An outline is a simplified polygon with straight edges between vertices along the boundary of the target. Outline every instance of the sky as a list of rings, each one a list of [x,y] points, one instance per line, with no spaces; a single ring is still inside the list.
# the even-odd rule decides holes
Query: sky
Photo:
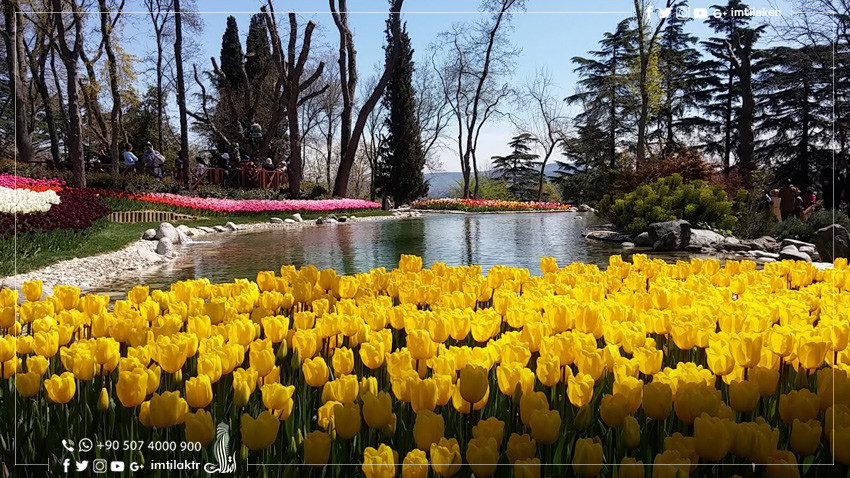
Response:
[[[507,33],[513,45],[521,49],[513,76],[508,81],[518,87],[539,68],[546,68],[555,80],[558,95],[565,97],[573,93],[578,79],[570,59],[596,49],[604,33],[613,30],[619,21],[631,15],[633,0],[527,0],[526,11],[511,15],[511,30]],[[447,29],[454,23],[471,23],[483,15],[478,10],[479,1],[470,0],[405,0],[402,13],[414,48],[414,61],[423,62],[429,45],[439,33]],[[201,69],[210,69],[210,56],[218,57],[227,17],[232,14],[237,21],[244,48],[250,18],[265,2],[261,0],[198,0],[198,8],[204,23],[203,31],[194,39],[198,47],[189,53]],[[350,24],[353,30],[361,81],[371,74],[374,66],[383,62],[384,29],[387,16],[387,2],[380,0],[349,0]],[[317,23],[313,43],[334,50],[338,48],[338,39],[328,5],[324,0],[276,1],[275,8],[280,19],[287,8],[299,13],[302,29],[308,19]],[[479,159],[508,153],[506,144],[517,131],[508,120],[490,122],[482,132],[477,155]],[[142,57],[154,51],[153,34],[146,12],[130,13],[131,7],[126,10],[133,19],[123,31],[131,52]],[[748,3],[752,8],[778,8],[783,16],[792,15],[791,6],[786,0],[753,0]],[[460,171],[460,164],[455,152],[448,149],[439,152],[444,171]],[[688,30],[702,40],[712,34],[702,19],[688,22]],[[726,3],[722,0],[690,0],[691,10],[702,7],[709,9],[714,3]],[[153,78],[141,76],[142,80],[153,82]],[[653,15],[653,21],[658,21],[657,15]],[[762,19],[754,19],[755,25]]]

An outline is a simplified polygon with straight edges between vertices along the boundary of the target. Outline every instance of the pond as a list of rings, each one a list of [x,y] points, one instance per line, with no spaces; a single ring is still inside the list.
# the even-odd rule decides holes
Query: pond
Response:
[[[585,228],[602,222],[591,213],[550,212],[544,213],[469,214],[426,214],[422,217],[397,220],[369,221],[216,236],[212,239],[182,246],[178,249],[179,255],[174,261],[138,275],[126,276],[100,291],[118,297],[135,284],[143,283],[154,288],[166,288],[174,281],[205,277],[214,283],[231,281],[237,278],[254,279],[259,270],[278,270],[283,264],[304,265],[312,264],[320,269],[331,268],[342,274],[352,274],[378,267],[395,268],[402,253],[422,256],[425,267],[440,260],[450,265],[480,264],[484,271],[497,264],[528,268],[532,274],[540,274],[539,262],[541,256],[553,256],[561,266],[574,262],[594,263],[607,268],[609,255],[623,253],[626,259],[635,250],[624,250],[619,245],[586,240],[583,236]]]

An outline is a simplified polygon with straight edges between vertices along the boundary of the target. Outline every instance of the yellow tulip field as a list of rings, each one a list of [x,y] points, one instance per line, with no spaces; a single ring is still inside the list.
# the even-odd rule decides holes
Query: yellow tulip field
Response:
[[[844,258],[825,271],[803,262],[766,263],[693,259],[672,264],[635,254],[631,263],[613,255],[606,269],[576,262],[560,268],[553,258],[541,258],[542,276],[531,276],[529,270],[497,265],[484,274],[479,266],[423,265],[421,257],[402,256],[396,270],[376,269],[349,277],[311,266],[260,272],[255,278],[217,285],[202,279],[173,283],[168,291],[134,286],[121,301],[59,285],[47,296],[38,281],[25,283],[20,297],[9,289],[0,290],[0,406],[4,424],[0,429],[4,462],[46,463],[60,472],[64,458],[83,459],[80,449],[67,452],[61,441],[88,438],[99,445],[87,457],[119,458],[145,466],[143,475],[200,476],[202,470],[154,471],[151,464],[189,459],[214,464],[224,456],[237,476],[413,477],[490,476],[540,477],[847,476],[850,459],[850,268]]]

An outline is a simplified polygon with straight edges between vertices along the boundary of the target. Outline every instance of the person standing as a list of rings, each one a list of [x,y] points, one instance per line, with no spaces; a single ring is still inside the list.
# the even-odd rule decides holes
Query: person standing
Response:
[[[125,150],[123,154],[124,165],[126,169],[130,172],[134,172],[138,161],[138,158],[134,155],[132,151],[133,147],[131,143],[125,143]]]
[[[796,216],[797,198],[801,191],[795,186],[793,184],[790,178],[786,178],[784,186],[779,191],[781,219],[784,222],[787,218]]]
[[[805,220],[814,212],[817,199],[816,195],[811,187],[809,187],[804,191],[802,198],[802,206],[801,219]]]
[[[780,204],[781,200],[779,196],[779,189],[773,189],[771,192],[771,202],[770,206],[771,212],[776,218],[780,222],[782,221],[782,217],[780,208]]]

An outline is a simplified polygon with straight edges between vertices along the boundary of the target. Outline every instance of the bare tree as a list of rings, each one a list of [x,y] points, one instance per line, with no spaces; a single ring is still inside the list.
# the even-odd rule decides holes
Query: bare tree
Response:
[[[15,100],[15,129],[16,145],[20,161],[31,162],[34,158],[34,151],[28,129],[28,118],[27,111],[31,106],[26,97],[26,92],[29,88],[26,84],[26,67],[23,36],[23,27],[19,25],[20,17],[20,5],[18,0],[4,0],[3,4],[5,28],[1,30],[7,53],[6,57],[10,80],[10,84]]]
[[[148,10],[154,30],[155,40],[157,50],[156,55],[156,65],[155,69],[157,100],[157,148],[162,151],[163,145],[163,132],[162,128],[163,122],[164,97],[163,84],[164,71],[163,71],[165,40],[170,22],[170,18],[172,6],[172,0],[144,0],[144,5]]]
[[[301,98],[301,92],[309,89],[314,82],[321,77],[325,62],[320,62],[311,75],[302,80],[309,55],[313,30],[315,26],[314,22],[309,21],[305,28],[300,51],[296,55],[296,46],[298,34],[298,25],[295,13],[289,13],[289,38],[286,52],[284,52],[281,39],[277,27],[275,13],[272,0],[268,0],[267,8],[263,6],[262,10],[266,16],[266,24],[271,37],[272,47],[272,54],[278,74],[283,83],[283,100],[286,109],[289,133],[289,168],[288,172],[290,193],[295,196],[300,195],[300,187],[303,174],[302,167],[302,142],[298,109],[300,104],[322,94],[325,88],[312,91]]]
[[[103,45],[107,56],[107,70],[109,74],[110,89],[113,102],[110,117],[110,148],[113,160],[113,172],[118,173],[119,143],[119,137],[123,131],[121,119],[121,98],[115,53],[112,44],[112,34],[121,15],[124,5],[124,0],[120,1],[114,11],[114,18],[112,17],[113,13],[109,11],[106,0],[98,0],[100,9],[100,25]]]
[[[452,113],[445,95],[442,92],[435,76],[433,66],[427,64],[416,69],[414,73],[414,84],[416,99],[416,117],[421,129],[420,135],[426,160],[426,168],[431,171],[441,170],[441,164],[436,153],[443,145],[446,133],[452,117]],[[367,120],[367,129],[369,128]]]
[[[637,126],[636,162],[639,166],[646,158],[646,133],[650,115],[650,107],[651,99],[649,71],[651,62],[655,54],[659,36],[667,17],[661,17],[654,29],[650,29],[649,19],[652,8],[649,0],[634,0],[635,16],[637,25],[639,62],[638,85],[640,104]],[[666,0],[665,8],[673,9],[674,0]]]
[[[544,69],[538,69],[533,76],[529,79],[515,98],[518,114],[511,116],[511,120],[520,131],[531,133],[540,151],[541,164],[538,184],[537,201],[541,200],[543,188],[545,181],[545,168],[551,156],[555,150],[564,140],[567,127],[567,119],[564,101],[561,100],[562,96],[557,94],[551,73]]]
[[[493,12],[490,17],[477,23],[474,28],[464,25],[457,24],[441,35],[440,40],[434,48],[434,57],[437,51],[446,52],[442,64],[434,63],[441,87],[457,125],[457,145],[464,181],[463,194],[465,198],[477,196],[479,187],[476,149],[482,126],[491,118],[499,114],[498,104],[509,95],[510,89],[507,84],[499,85],[496,80],[500,75],[508,73],[518,50],[509,48],[502,34],[508,26],[509,11],[523,8],[524,0],[486,0],[482,6],[482,10]],[[475,179],[474,189],[470,192],[470,179],[473,174]]]
[[[369,196],[370,200],[375,201],[377,194],[377,184],[381,147],[385,132],[386,109],[383,100],[372,110],[368,116],[362,137],[363,146],[362,157],[366,159],[369,167]],[[364,84],[365,90],[371,90],[377,82],[379,73],[377,65],[375,75],[370,76]]]
[[[348,182],[362,133],[369,114],[379,101],[394,68],[400,58],[399,50],[395,44],[383,72],[374,89],[360,108],[353,126],[352,121],[358,78],[357,74],[356,53],[352,32],[348,24],[348,13],[346,0],[329,0],[330,10],[339,34],[339,69],[343,100],[342,113],[340,162],[333,192],[334,196],[347,196]],[[390,27],[393,39],[397,42],[401,32],[400,17],[403,0],[392,0],[390,10]]]
[[[24,46],[31,72],[34,86],[40,97],[44,114],[44,121],[47,126],[50,145],[51,157],[54,167],[58,165],[61,160],[58,133],[55,120],[53,104],[46,78],[46,72],[47,60],[52,51],[51,45],[54,32],[53,22],[49,13],[38,12],[35,17],[29,19],[35,26],[35,36],[32,49],[25,41]],[[43,9],[49,10],[49,7]]]
[[[69,157],[72,167],[73,183],[75,187],[86,187],[85,164],[82,145],[82,130],[79,99],[77,87],[78,80],[77,65],[84,45],[83,34],[83,14],[76,0],[70,0],[70,10],[71,22],[67,26],[63,17],[62,0],[52,0],[54,22],[57,35],[58,53],[65,67],[67,79],[68,129],[68,145]],[[68,29],[73,29],[73,43],[69,43],[67,39]]]
[[[342,90],[339,84],[334,82],[330,82],[327,89],[320,98],[320,103],[321,119],[318,124],[319,130],[324,141],[324,169],[328,190],[331,191],[333,187],[332,172],[334,149],[334,140],[336,132],[339,129],[341,122],[340,112],[342,107]]]
[[[177,99],[179,111],[180,123],[180,139],[181,149],[180,154],[183,166],[183,174],[184,186],[191,191],[192,184],[189,178],[190,170],[188,140],[188,128],[186,98],[186,91],[183,72],[182,23],[182,13],[180,4],[180,0],[173,0],[173,4],[175,21],[175,39],[174,43],[177,89]]]

